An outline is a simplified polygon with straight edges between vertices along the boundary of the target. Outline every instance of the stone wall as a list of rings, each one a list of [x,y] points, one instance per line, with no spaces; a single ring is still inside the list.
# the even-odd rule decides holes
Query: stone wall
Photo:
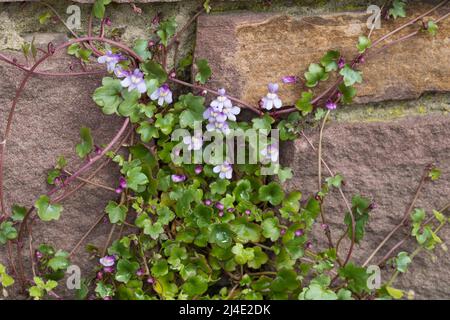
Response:
[[[367,63],[363,70],[367,81],[360,89],[359,104],[341,108],[333,116],[324,133],[324,158],[334,172],[341,173],[345,178],[344,192],[348,198],[357,193],[372,197],[377,205],[373,213],[365,241],[356,249],[356,259],[364,259],[399,220],[412,197],[425,165],[435,163],[444,173],[438,182],[427,185],[417,204],[429,210],[441,207],[450,200],[450,141],[449,134],[450,88],[450,23],[445,21],[436,39],[423,36],[397,47]],[[197,28],[191,27],[181,39],[179,57],[195,50],[195,57],[208,59],[214,72],[209,87],[226,86],[233,94],[254,104],[264,92],[267,83],[287,74],[297,74],[326,50],[337,44],[347,54],[353,52],[355,38],[364,28],[366,1],[280,1],[265,1],[213,1],[214,13],[200,17]],[[45,183],[46,172],[52,167],[57,155],[66,155],[74,169],[79,162],[73,155],[80,126],[91,127],[97,143],[106,143],[120,124],[120,120],[110,116],[104,116],[89,97],[100,81],[98,76],[68,79],[33,77],[19,103],[6,159],[5,189],[8,206],[14,203],[29,205],[48,188]],[[33,243],[49,242],[68,252],[101,214],[112,193],[88,185],[78,195],[64,203],[64,213],[58,222],[35,223]],[[58,24],[40,25],[36,17],[46,9],[36,3],[16,3],[0,0],[0,52],[20,58],[20,46],[34,37],[37,45],[44,48],[49,41],[60,43],[69,37],[66,30]],[[129,43],[148,34],[151,19],[157,12],[176,17],[178,24],[183,25],[197,10],[202,1],[134,1],[144,12],[137,16],[128,2],[121,0],[107,9],[114,26],[121,30],[123,40]],[[436,252],[437,260],[423,253],[404,276],[399,279],[397,287],[414,290],[419,298],[450,298],[450,258],[440,247]],[[281,151],[283,163],[294,169],[294,178],[285,184],[286,190],[300,189],[307,195],[316,191],[317,157],[303,137],[294,142],[284,145]],[[0,128],[3,132],[11,102],[22,75],[20,71],[0,62]],[[336,238],[342,229],[342,217],[345,210],[338,194],[332,194],[325,206]],[[59,54],[43,66],[42,70],[67,71],[72,58]],[[95,181],[113,187],[117,179],[112,166],[104,169]],[[99,245],[105,242],[109,228],[103,223],[86,240]],[[88,254],[81,249],[74,263],[81,266],[83,272],[89,272],[91,264]],[[281,94],[288,101],[303,88],[283,86]],[[62,16],[71,1],[51,1]],[[82,11],[82,26],[86,25],[90,4],[80,4]],[[415,1],[417,12],[423,12],[433,1]],[[305,134],[317,145],[317,128],[310,128]],[[375,33],[374,38],[395,26],[388,24]],[[450,233],[447,228],[441,233],[443,240],[450,240]],[[0,248],[0,262],[6,263],[6,253]],[[73,2],[88,3],[93,1],[81,0]],[[440,12],[449,12],[449,5]],[[318,232],[317,244],[322,240]]]

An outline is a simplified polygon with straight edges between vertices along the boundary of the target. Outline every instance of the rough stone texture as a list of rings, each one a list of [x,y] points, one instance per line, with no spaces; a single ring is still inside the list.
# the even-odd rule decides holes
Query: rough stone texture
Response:
[[[439,209],[449,201],[450,187],[450,141],[448,137],[448,129],[450,125],[450,116],[431,115],[407,116],[393,121],[353,122],[332,122],[325,128],[323,140],[323,158],[335,173],[340,173],[345,179],[343,190],[348,199],[357,193],[372,198],[378,207],[372,212],[365,240],[355,249],[355,258],[362,263],[382,240],[401,219],[415,192],[424,168],[427,164],[434,163],[442,170],[443,174],[440,180],[426,185],[416,205],[427,209],[430,216],[432,209]],[[437,258],[436,262],[424,251],[416,258],[408,272],[397,281],[395,286],[406,290],[413,289],[419,298],[449,299],[450,295],[450,261],[448,253],[439,248],[435,251]],[[310,147],[305,139],[299,139],[294,143],[283,146],[281,153],[283,163],[293,168],[295,178],[286,183],[286,190],[303,190],[305,198],[316,192],[317,180],[317,154]],[[324,209],[331,225],[334,241],[342,234],[343,217],[346,208],[338,192],[334,191],[325,203]],[[374,260],[376,263],[400,238],[401,233],[392,239]],[[305,133],[317,147],[318,135],[317,130],[310,130]],[[447,227],[440,234],[445,243],[450,240],[450,231]],[[401,248],[407,251],[414,251],[413,240]],[[450,107],[450,98],[446,96],[443,103]],[[317,239],[323,241],[322,232],[317,230]],[[383,280],[388,280],[390,272],[383,272]],[[347,247],[343,245],[341,253],[344,257]],[[325,170],[324,178],[330,176]]]
[[[255,104],[266,92],[266,85],[270,82],[280,82],[281,77],[287,75],[303,75],[309,63],[318,61],[327,50],[338,49],[349,59],[357,53],[355,45],[359,36],[367,31],[366,23],[368,15],[360,12],[304,16],[291,16],[275,13],[260,14],[243,12],[201,16],[198,23],[196,57],[207,59],[212,67],[214,76],[210,82],[211,87],[225,86],[229,92]],[[370,63],[361,67],[365,83],[361,86],[357,86],[359,93],[356,101],[362,103],[385,100],[418,98],[425,91],[450,91],[450,71],[448,60],[450,53],[449,37],[450,25],[449,21],[443,21],[438,35],[435,39],[422,35],[393,47],[383,54],[370,58]],[[285,104],[293,104],[298,97],[298,92],[305,89],[301,85],[293,86],[284,86],[280,91]],[[389,23],[383,22],[382,28],[374,32],[372,39],[376,39],[398,26],[401,22]],[[414,7],[410,12],[421,13],[430,8],[431,4],[423,3]],[[448,12],[450,4],[440,10],[440,14]]]

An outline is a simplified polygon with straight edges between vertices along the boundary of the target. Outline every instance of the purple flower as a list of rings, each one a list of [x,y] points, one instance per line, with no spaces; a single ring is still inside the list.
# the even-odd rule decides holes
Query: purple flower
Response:
[[[119,179],[119,184],[122,189],[128,188],[127,187],[127,183],[125,178],[121,176]]]
[[[282,82],[285,84],[292,84],[296,83],[298,79],[297,78],[296,76],[286,76],[282,78]]]
[[[200,165],[197,165],[194,170],[195,173],[198,174],[202,173],[203,169],[204,168]]]
[[[301,229],[299,229],[295,231],[295,236],[297,236],[298,237],[303,235],[304,233],[305,232]]]
[[[326,103],[326,108],[329,110],[335,110],[337,108],[337,104],[334,102],[330,100]]]
[[[115,189],[115,191],[117,194],[121,194],[123,191],[124,190],[120,187],[119,187]]]
[[[279,155],[279,151],[277,145],[273,144],[269,145],[260,152],[261,154],[264,158],[273,162],[276,162],[278,159]]]
[[[102,299],[107,301],[112,300],[112,297],[108,296],[106,296]]]
[[[113,273],[114,271],[114,267],[104,267],[103,270],[105,273]]]
[[[131,75],[130,73],[126,75],[125,79],[121,81],[121,83],[122,87],[127,88],[130,93],[133,89],[137,89],[141,94],[146,92],[147,91],[147,87],[145,82],[143,73],[138,69],[135,69],[133,73]]]
[[[96,155],[100,155],[102,152],[103,151],[102,148],[98,147],[100,146],[95,145],[94,148],[94,152]]]
[[[186,180],[186,176],[184,175],[179,175],[175,174],[171,176],[173,182],[176,183],[184,182]]]
[[[152,277],[148,277],[147,279],[147,283],[152,284],[154,283],[154,279]]]
[[[138,269],[136,273],[137,276],[143,276],[145,273],[143,269]]]
[[[208,206],[209,206],[213,203],[212,202],[210,199],[206,199],[205,201],[204,199],[204,204]]]
[[[278,109],[282,107],[282,102],[279,98],[277,94],[279,88],[278,84],[271,83],[268,85],[268,89],[269,93],[263,98],[262,99],[262,108],[266,109],[267,110],[271,110],[274,106],[277,110]]]
[[[215,166],[213,169],[214,174],[215,173],[219,173],[219,178],[222,179],[231,179],[232,177],[233,170],[232,166],[229,162],[225,161],[223,164]]]
[[[328,229],[328,225],[327,224],[323,224],[322,222],[321,226],[322,230],[327,230]]]
[[[345,59],[342,57],[340,57],[338,61],[338,65],[339,69],[340,69],[344,68],[346,63],[345,64]]]
[[[120,60],[123,60],[123,57],[119,54],[113,54],[112,51],[107,51],[105,55],[98,57],[97,61],[101,64],[107,64],[107,68],[108,72],[112,73],[114,70],[116,66],[116,64],[120,62]]]
[[[210,105],[215,111],[220,112],[222,111],[224,107],[228,108],[232,108],[233,107],[230,99],[226,97],[226,92],[224,88],[222,88],[218,90],[218,92],[219,96],[214,100],[210,103]]]
[[[247,209],[246,211],[245,209],[245,214],[247,215],[251,215],[251,210]]]
[[[214,108],[210,107],[206,109],[203,114],[203,118],[206,119],[211,122],[216,122],[214,121],[221,122],[225,122],[227,119],[227,115],[221,111],[215,111]]]
[[[235,208],[228,208],[227,211],[230,212],[230,213],[235,211]]]
[[[237,116],[240,112],[241,111],[239,107],[235,106],[227,107],[229,106],[224,106],[222,110],[222,113],[231,121],[236,121],[236,114]]]
[[[305,248],[309,250],[311,250],[313,246],[311,242],[309,241],[305,244]]]
[[[199,134],[194,134],[194,136],[187,136],[183,138],[183,143],[187,145],[188,146],[188,150],[199,150],[202,148],[203,144],[203,139],[201,133]]]
[[[125,70],[120,66],[116,66],[116,68],[114,70],[114,74],[115,74],[117,78],[126,78],[124,77],[130,76],[131,73],[127,70]]]
[[[110,255],[110,256],[107,255],[99,260],[101,265],[103,265],[105,267],[112,267],[115,263],[115,257]]]
[[[285,235],[286,231],[286,229],[281,229],[280,233],[281,235]]]
[[[223,209],[224,211],[224,205],[222,203],[218,202],[215,204],[215,206],[216,208],[222,211]]]
[[[224,213],[223,211],[220,211],[218,214],[219,217],[223,217]]]
[[[103,272],[99,271],[96,276],[97,281],[98,280],[102,280],[103,278]]]
[[[210,121],[206,127],[206,128],[208,132],[215,131],[221,132],[225,134],[225,135],[229,134],[230,130],[229,126],[227,122],[214,121]]]
[[[35,253],[36,259],[40,260],[41,259],[43,258],[43,254],[39,251],[36,251]]]
[[[165,104],[163,103],[170,104],[173,102],[172,92],[167,84],[163,84],[163,85],[154,91],[150,96],[151,100],[155,101],[156,99],[159,106],[163,106]]]

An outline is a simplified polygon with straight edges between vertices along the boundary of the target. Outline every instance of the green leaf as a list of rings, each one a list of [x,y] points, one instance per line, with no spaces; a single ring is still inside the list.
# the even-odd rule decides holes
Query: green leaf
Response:
[[[157,114],[156,117],[155,127],[159,128],[163,134],[168,135],[171,133],[175,124],[175,118],[173,114],[169,113],[164,116],[160,115],[162,114]]]
[[[207,227],[211,224],[211,220],[213,212],[212,208],[202,204],[200,204],[194,209],[193,213],[196,220],[196,222],[199,228],[203,228]]]
[[[166,260],[160,259],[161,260],[157,260],[153,265],[151,269],[151,272],[154,277],[161,277],[167,275],[169,270],[168,268],[168,264]]]
[[[105,11],[105,6],[109,4],[112,1],[110,0],[96,0],[93,7],[93,13],[96,18],[101,19],[104,17]]]
[[[233,234],[228,224],[216,224],[212,225],[211,230],[209,236],[209,242],[215,244],[221,248],[227,248],[231,247]]]
[[[117,204],[117,203],[113,201],[109,201],[109,202],[105,209],[105,212],[108,213],[109,219],[112,224],[121,223],[125,221],[127,211],[128,211],[126,206]]]
[[[35,205],[34,205],[37,210],[38,215],[41,220],[44,221],[58,220],[60,217],[60,215],[63,210],[62,206],[58,204],[50,204],[50,200],[48,196],[44,195],[42,195],[35,203]]]
[[[11,215],[12,220],[17,221],[22,221],[24,218],[26,214],[27,210],[26,208],[15,204],[12,209],[12,217]]]
[[[281,292],[292,291],[298,288],[299,286],[299,281],[298,281],[296,272],[293,270],[287,269],[283,269],[278,272],[276,277],[273,281],[271,285],[271,289],[275,292]]]
[[[230,183],[229,181],[224,179],[221,179],[214,182],[210,185],[211,193],[214,194],[221,194],[221,195],[225,193]]]
[[[163,207],[157,210],[158,218],[158,222],[162,224],[162,225],[166,225],[170,223],[175,217],[175,215],[173,211],[168,208],[170,207]]]
[[[394,0],[393,5],[393,7],[389,9],[389,16],[391,16],[395,19],[399,18],[397,17],[402,17],[402,18],[406,17],[406,13],[405,8],[406,4],[404,1],[398,0]]]
[[[153,79],[157,80],[160,84],[166,81],[167,79],[167,75],[162,66],[158,63],[152,60],[150,60],[141,66],[142,71],[151,79]],[[152,91],[150,94],[153,93]]]
[[[273,206],[279,205],[282,201],[284,197],[284,192],[279,184],[275,182],[272,182],[268,184],[268,185],[260,187],[259,192],[259,199],[262,201],[266,201],[270,202]]]
[[[268,257],[266,253],[264,253],[261,247],[252,247],[254,256],[249,262],[248,260],[248,266],[251,268],[256,269],[260,269],[262,265],[266,264],[268,261]]]
[[[368,37],[364,36],[359,36],[359,38],[358,42],[357,47],[359,51],[359,53],[364,53],[367,49],[371,47],[371,41]]]
[[[115,277],[116,280],[120,282],[126,283],[134,276],[136,272],[139,268],[139,263],[130,261],[125,259],[121,259],[117,264],[117,271]]]
[[[347,63],[342,70],[341,68],[340,75],[344,76],[343,77],[345,86],[348,87],[352,86],[356,83],[362,83],[362,72],[353,70]]]
[[[265,113],[263,117],[256,118],[252,119],[253,125],[253,129],[258,130],[264,129],[269,130],[273,129],[272,128],[272,125],[275,121],[269,114]]]
[[[403,291],[398,289],[392,288],[394,287],[387,286],[386,289],[389,295],[395,299],[401,299],[403,296]]]
[[[152,53],[149,51],[148,46],[148,40],[144,39],[138,39],[135,43],[135,47],[134,45],[133,49],[142,59],[143,60],[147,60],[151,58],[152,57]]]
[[[195,77],[195,81],[202,83],[200,84],[205,84],[211,76],[212,72],[210,66],[209,68],[208,61],[205,59],[200,59],[196,61],[197,71],[198,71]]]
[[[251,242],[259,242],[260,238],[261,230],[259,225],[250,222],[244,217],[240,217],[242,218],[238,218],[230,223],[231,230],[235,233],[238,240],[244,243]]]
[[[433,37],[437,35],[439,27],[438,26],[435,22],[431,21],[429,21],[427,25],[427,30]]]
[[[13,223],[8,221],[5,221],[0,224],[0,244],[6,244],[7,241],[10,240],[16,239],[18,235],[17,230],[13,227]]]
[[[434,181],[438,180],[441,176],[441,170],[437,168],[432,168],[432,169],[429,174],[429,178],[433,181]]]
[[[148,122],[144,121],[146,122],[141,122],[140,125],[136,131],[141,136],[141,140],[146,143],[151,141],[154,138],[158,138],[159,136],[158,128]]]
[[[237,264],[243,265],[250,261],[254,259],[254,252],[253,248],[244,248],[244,246],[240,243],[238,243],[233,246],[231,252],[235,255],[234,258]]]
[[[177,25],[175,20],[176,19],[172,18],[160,23],[159,27],[157,31],[157,35],[161,38],[161,42],[165,47],[166,45],[167,47],[169,38],[173,36],[175,33]]]
[[[395,260],[395,263],[398,271],[402,273],[405,273],[407,270],[408,265],[412,262],[412,261],[407,252],[399,252]]]
[[[341,277],[346,279],[348,282],[348,289],[356,293],[370,292],[367,286],[367,280],[369,276],[365,268],[356,266],[350,262],[345,266],[339,269],[338,273]]]
[[[330,177],[326,179],[327,185],[330,187],[340,188],[343,180],[343,177],[340,175],[338,174],[333,177]]]
[[[150,219],[149,219],[145,221],[144,234],[148,235],[153,239],[155,240],[159,238],[160,234],[164,233],[164,229],[161,223],[162,222],[158,222],[152,223]]]
[[[313,106],[311,103],[313,97],[313,93],[308,91],[309,92],[302,92],[301,97],[295,104],[296,108],[301,111],[305,115],[313,111]]]
[[[272,217],[264,220],[261,224],[262,229],[262,233],[265,238],[270,238],[274,243],[280,236],[280,234],[279,221],[277,217]]]
[[[353,99],[356,95],[357,94],[357,90],[352,86],[347,86],[343,83],[341,84],[340,84],[338,88],[340,92],[342,95],[342,101],[344,104],[348,104],[352,103]]]
[[[288,180],[291,179],[292,179],[293,175],[292,170],[291,168],[286,168],[282,169],[279,169],[277,174],[279,179],[281,183],[283,183]]]
[[[148,184],[149,181],[147,177],[143,172],[142,174],[142,167],[135,167],[127,171],[126,175],[127,187],[137,192],[140,192],[140,186],[144,186],[144,185]]]
[[[58,251],[53,258],[48,261],[48,265],[53,271],[64,270],[65,270],[70,266],[69,255],[67,252],[62,251]]]
[[[81,143],[77,144],[76,147],[76,152],[79,157],[83,159],[84,158],[91,153],[91,152],[93,148],[93,141],[90,128],[84,127],[83,126],[80,130]]]
[[[418,224],[420,224],[424,219],[426,215],[425,211],[424,210],[420,208],[416,208],[411,215],[411,220],[412,218],[413,223]]]
[[[338,60],[340,56],[340,52],[331,50],[326,53],[322,58],[320,62],[323,67],[324,67],[326,72],[337,71],[338,69],[338,65],[336,61]]]
[[[102,86],[96,89],[94,92],[93,98],[94,102],[102,108],[103,113],[110,115],[116,113],[118,107],[122,101],[121,95],[122,87],[119,80],[108,77],[104,77],[102,81]]]
[[[352,210],[355,222],[355,242],[358,243],[363,239],[365,232],[365,227],[368,222],[369,218],[369,211],[370,203],[369,199],[359,196],[354,196],[352,199]],[[348,233],[349,238],[352,239],[352,223],[350,214],[347,212],[344,219],[344,223],[347,225],[349,230]]]
[[[314,63],[309,65],[308,71],[304,74],[306,81],[306,86],[311,88],[317,86],[320,80],[321,81],[326,81],[328,78],[328,74],[322,66],[318,64]]]
[[[41,24],[45,24],[52,16],[52,14],[51,13],[47,11],[47,12],[42,13],[39,17],[39,23]]]
[[[198,275],[197,275],[190,277],[182,286],[183,292],[187,293],[190,296],[198,296],[204,294],[208,289],[208,282],[205,278]]]

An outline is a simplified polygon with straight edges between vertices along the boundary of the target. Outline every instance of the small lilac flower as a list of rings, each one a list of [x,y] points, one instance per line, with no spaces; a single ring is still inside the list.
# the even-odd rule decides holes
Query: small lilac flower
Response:
[[[132,74],[130,73],[126,75],[125,79],[121,81],[121,83],[122,87],[127,88],[130,93],[133,89],[137,89],[141,94],[146,92],[147,91],[147,87],[145,82],[143,73],[138,69],[137,70],[136,68]]]
[[[271,110],[274,106],[277,110],[278,109],[282,107],[282,102],[279,98],[277,94],[279,88],[278,84],[272,83],[268,84],[268,89],[269,93],[263,98],[262,99],[262,108],[266,109],[267,110]]]
[[[339,69],[340,69],[344,68],[346,63],[345,64],[345,59],[342,57],[340,57],[338,61],[338,65]]]
[[[227,119],[227,115],[221,111],[215,111],[214,108],[210,107],[206,109],[203,114],[203,118],[208,120],[210,122],[225,122]]]
[[[226,90],[223,88],[222,88],[218,90],[218,92],[219,96],[214,100],[210,103],[210,105],[215,111],[220,112],[222,111],[224,107],[229,108],[233,108],[232,103],[230,99],[226,97]]]
[[[123,191],[123,189],[119,187],[115,189],[115,191],[117,194],[121,194]]]
[[[230,213],[235,211],[235,208],[228,208],[227,211],[230,212]]]
[[[282,82],[285,84],[293,84],[297,82],[298,78],[295,76],[286,76],[282,78]]]
[[[103,270],[105,273],[113,273],[114,271],[114,267],[104,267]]]
[[[112,25],[112,22],[110,18],[109,17],[107,17],[105,18],[104,19],[105,26],[106,24],[108,27]]]
[[[219,173],[219,178],[224,179],[230,179],[232,178],[233,170],[232,166],[229,162],[225,161],[223,164],[215,166],[213,169],[214,174],[215,173]]]
[[[183,138],[183,143],[187,145],[188,146],[188,150],[199,150],[202,148],[203,144],[203,138],[201,134],[196,134],[191,137],[192,136],[187,136]]]
[[[203,167],[201,165],[197,165],[194,170],[194,171],[197,175],[201,173],[202,173],[203,169]]]
[[[103,272],[99,271],[96,276],[97,281],[98,280],[102,280],[103,278]]]
[[[313,246],[311,242],[309,241],[305,244],[305,248],[309,250],[311,250]]]
[[[110,267],[114,265],[115,263],[115,257],[113,256],[105,256],[99,260],[101,265],[103,265],[105,267]]]
[[[226,122],[212,121],[211,123],[210,121],[206,127],[206,128],[208,132],[215,131],[221,132],[225,134],[226,135],[230,133],[230,129],[228,123]]]
[[[121,176],[119,179],[119,184],[122,189],[128,188],[127,187],[127,183],[125,178]]]
[[[358,60],[358,62],[362,64],[365,63],[365,59],[364,56],[360,56]]]
[[[108,72],[112,73],[114,70],[116,66],[116,64],[120,62],[123,58],[120,54],[115,54],[111,52],[113,51],[107,51],[105,55],[98,57],[97,61],[101,64],[107,64],[107,68]]]
[[[152,277],[148,277],[147,279],[147,283],[152,284],[154,283],[154,279]]]
[[[328,229],[328,225],[327,224],[323,224],[322,222],[321,226],[322,230],[327,230]]]
[[[145,274],[144,270],[140,269],[138,269],[136,273],[137,276],[143,276]]]
[[[212,202],[210,199],[206,199],[205,201],[204,199],[204,204],[208,206],[209,206],[213,203]]]
[[[304,233],[302,229],[299,229],[295,231],[295,236],[297,236],[298,237],[303,235]]]
[[[223,217],[224,213],[223,211],[220,211],[218,214],[219,217]]]
[[[251,215],[251,210],[247,209],[246,211],[245,209],[245,214],[247,215]]]
[[[163,85],[154,91],[150,96],[151,100],[155,101],[156,99],[159,106],[163,106],[165,104],[163,103],[170,104],[173,102],[173,98],[172,93],[168,85],[167,84],[163,84]]]
[[[126,77],[131,75],[131,74],[128,70],[124,70],[121,66],[116,66],[116,68],[114,70],[114,74],[115,74],[117,78],[121,79],[122,78],[126,78]]]
[[[236,115],[238,115],[239,114],[241,110],[240,108],[236,106],[232,106],[230,107],[226,105],[225,105],[222,110],[222,113],[231,121],[236,121]]]
[[[377,208],[378,207],[376,203],[372,202],[369,206],[368,210],[369,208],[369,210],[373,210]]]
[[[326,108],[329,110],[335,110],[337,108],[337,104],[334,102],[330,100],[326,103]]]
[[[279,151],[277,145],[273,144],[269,145],[260,152],[261,154],[264,158],[273,162],[276,162],[278,159],[279,155]]]
[[[108,296],[106,296],[102,299],[104,300],[108,300],[106,301],[112,300],[112,297]]]
[[[216,208],[222,211],[223,209],[224,211],[224,205],[222,203],[218,202],[215,204],[215,206]]]
[[[94,152],[96,155],[100,155],[102,152],[103,151],[102,148],[98,147],[100,146],[95,145],[94,148]]]
[[[184,175],[179,175],[175,174],[171,176],[173,182],[176,183],[184,182],[185,181],[187,177]]]
[[[36,259],[40,260],[41,259],[43,258],[43,254],[39,251],[36,251],[35,253]]]
[[[285,235],[286,231],[286,229],[281,229],[280,233],[281,235]]]

